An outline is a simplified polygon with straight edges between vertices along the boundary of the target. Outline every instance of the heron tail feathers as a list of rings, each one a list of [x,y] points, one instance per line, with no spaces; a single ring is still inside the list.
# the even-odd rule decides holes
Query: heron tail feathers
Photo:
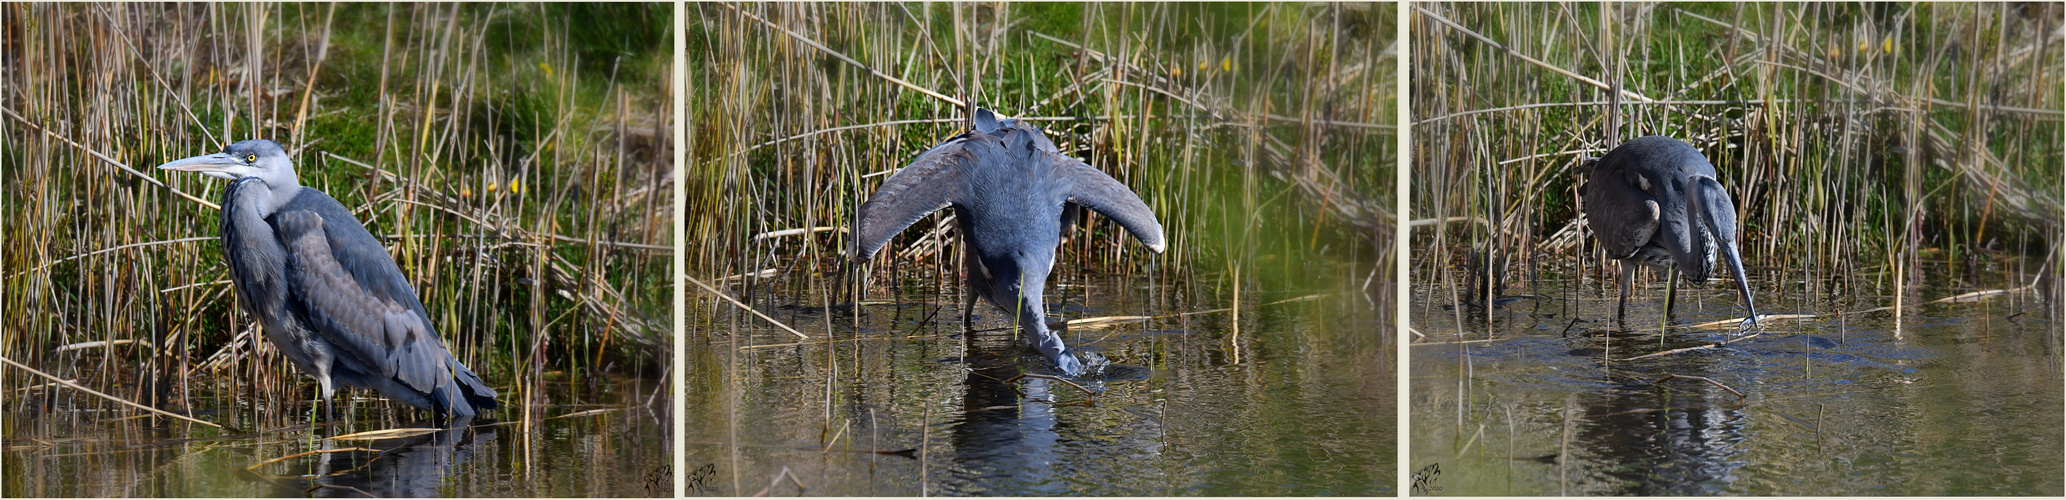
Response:
[[[449,363],[454,376],[454,383],[451,387],[457,389],[466,406],[478,410],[492,410],[498,408],[497,393],[482,381],[480,377],[454,358]]]
[[[417,392],[419,399],[410,404],[428,409],[438,414],[464,418],[471,418],[484,411],[498,408],[495,391],[484,383],[480,377],[447,353],[445,367],[451,376],[450,382],[437,385],[427,391]],[[396,398],[407,402],[409,398]]]
[[[974,113],[973,120],[975,130],[987,133],[993,133],[1004,126],[991,110],[978,107]]]

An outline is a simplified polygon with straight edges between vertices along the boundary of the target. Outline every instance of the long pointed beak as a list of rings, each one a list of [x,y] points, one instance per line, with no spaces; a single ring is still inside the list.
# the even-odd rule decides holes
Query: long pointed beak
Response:
[[[1706,226],[1712,231],[1721,254],[1735,279],[1739,294],[1750,316],[1739,326],[1739,330],[1756,328],[1758,316],[1747,280],[1736,239],[1737,225],[1732,203],[1726,192],[1717,181],[1710,177],[1700,177],[1695,180],[1695,190],[1689,198],[1690,207],[1700,211],[1699,216],[1705,219]]]
[[[1757,327],[1759,314],[1756,309],[1747,282],[1747,278],[1739,254],[1737,246],[1733,240],[1727,240],[1721,245],[1723,254],[1735,279],[1740,296],[1749,314],[1739,329],[1749,329]]]
[[[211,154],[186,158],[168,162],[157,167],[162,170],[193,172],[227,180],[236,180],[240,174],[252,167],[225,153]]]

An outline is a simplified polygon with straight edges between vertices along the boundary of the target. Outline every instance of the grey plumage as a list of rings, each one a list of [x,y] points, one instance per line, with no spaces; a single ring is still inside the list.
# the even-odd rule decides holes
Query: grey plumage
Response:
[[[269,140],[249,140],[230,145],[221,153],[182,159],[160,165],[160,169],[195,172],[232,181],[222,203],[221,233],[223,250],[244,308],[259,320],[267,339],[300,370],[319,381],[321,398],[328,404],[337,383],[371,389],[394,400],[443,415],[466,418],[496,407],[496,393],[448,352],[411,285],[384,248],[339,202],[316,189],[300,186],[284,150]]]
[[[1647,136],[1625,142],[1589,166],[1589,181],[1582,191],[1585,216],[1609,258],[1621,261],[1620,296],[1617,317],[1625,315],[1626,302],[1636,264],[1657,269],[1674,269],[1690,283],[1701,284],[1712,278],[1718,249],[1730,269],[1749,315],[1744,326],[1755,326],[1758,315],[1746,282],[1736,240],[1737,223],[1732,200],[1717,180],[1714,168],[1692,145],[1663,136]],[[1675,293],[1676,283],[1670,283],[1671,293]]]
[[[868,260],[895,235],[932,212],[952,206],[964,249],[965,281],[973,292],[1017,317],[1021,329],[1031,332],[1035,348],[1068,375],[1079,375],[1083,365],[1045,323],[1043,293],[1065,222],[1074,219],[1076,207],[1091,209],[1115,221],[1146,246],[1158,253],[1164,250],[1162,228],[1151,210],[1125,185],[1081,161],[1062,154],[1041,130],[1021,121],[997,118],[987,109],[977,109],[972,130],[949,139],[923,153],[884,182],[858,210],[853,256],[856,261]]]

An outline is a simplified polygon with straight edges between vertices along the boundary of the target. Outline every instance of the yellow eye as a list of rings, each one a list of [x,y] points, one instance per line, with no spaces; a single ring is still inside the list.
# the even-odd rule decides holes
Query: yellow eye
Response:
[[[256,159],[255,154],[247,154],[245,158],[248,163],[255,163]]]

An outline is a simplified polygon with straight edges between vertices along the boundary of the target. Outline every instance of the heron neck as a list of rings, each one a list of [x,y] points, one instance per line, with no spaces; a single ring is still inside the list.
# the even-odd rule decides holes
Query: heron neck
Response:
[[[273,194],[275,199],[283,204],[301,190],[297,177],[291,169],[279,169],[265,173],[265,184]]]
[[[1685,260],[1680,264],[1684,272],[1688,272],[1688,279],[1698,282],[1703,282],[1714,275],[1717,244],[1723,237],[1710,222],[1711,218],[1710,210],[1718,209],[1708,202],[1707,193],[1702,182],[1713,178],[1704,175],[1696,174],[1688,177],[1682,192],[1686,195],[1686,222],[1689,226],[1691,240]]]
[[[285,179],[285,185],[276,184],[276,180],[259,177],[250,177],[237,180],[234,184],[234,188],[227,194],[228,202],[224,206],[237,206],[244,210],[248,210],[262,219],[270,216],[296,196],[302,188],[293,178]]]

